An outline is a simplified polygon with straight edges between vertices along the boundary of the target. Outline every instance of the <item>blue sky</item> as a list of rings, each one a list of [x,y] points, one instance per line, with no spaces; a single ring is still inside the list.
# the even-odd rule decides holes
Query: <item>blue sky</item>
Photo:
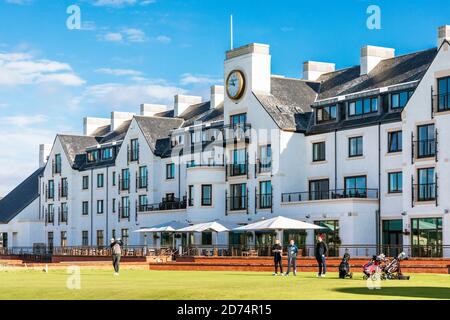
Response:
[[[224,53],[229,47],[229,14],[234,15],[235,46],[253,42],[271,44],[272,73],[293,77],[301,77],[301,63],[306,60],[335,62],[338,68],[359,64],[359,48],[367,44],[395,47],[397,55],[435,46],[437,26],[450,23],[450,1],[375,1],[353,0],[339,1],[263,0],[57,0],[0,0],[0,196],[5,194],[37,167],[39,143],[52,143],[56,132],[81,133],[83,116],[107,116],[113,110],[137,112],[139,104],[144,102],[171,104],[175,93],[188,93],[206,96],[210,85],[222,82]],[[70,30],[66,27],[67,7],[74,4],[80,6],[82,30]],[[381,30],[370,30],[366,27],[367,9],[371,5],[378,5],[381,10]]]

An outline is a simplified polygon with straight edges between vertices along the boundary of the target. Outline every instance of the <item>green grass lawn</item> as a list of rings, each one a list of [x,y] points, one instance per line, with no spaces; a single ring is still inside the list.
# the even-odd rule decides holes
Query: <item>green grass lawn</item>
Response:
[[[413,274],[410,281],[382,281],[382,290],[369,290],[361,274],[355,274],[354,279],[342,280],[337,278],[337,274],[331,273],[325,278],[317,278],[311,273],[301,273],[296,277],[275,277],[266,273],[230,272],[195,272],[128,270],[122,271],[119,277],[114,277],[111,271],[81,269],[81,290],[68,290],[66,284],[69,275],[63,270],[52,270],[47,273],[29,270],[11,271],[0,271],[0,299],[165,299],[204,299],[208,300],[223,299],[376,299],[450,299],[450,275],[435,275]]]

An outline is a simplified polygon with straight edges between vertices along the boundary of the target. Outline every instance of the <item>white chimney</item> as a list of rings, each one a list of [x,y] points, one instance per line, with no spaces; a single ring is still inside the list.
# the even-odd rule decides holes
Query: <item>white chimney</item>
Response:
[[[395,49],[391,48],[380,47],[374,46],[368,46],[361,48],[360,63],[360,75],[364,75],[368,74],[383,60],[395,57]]]
[[[111,131],[113,131],[115,130],[126,121],[131,120],[135,114],[133,113],[124,112],[120,112],[114,111],[115,112],[111,112]]]
[[[105,118],[104,118],[85,117],[83,120],[83,135],[88,136],[92,135],[98,128],[105,126],[109,126],[111,123],[111,119]]]
[[[450,41],[450,27],[449,25],[445,25],[438,28],[438,40],[437,47],[440,48],[440,47],[445,40]]]
[[[218,107],[224,100],[224,86],[212,85],[214,86],[211,86],[210,108],[213,109]]]
[[[143,116],[153,116],[156,114],[168,111],[169,109],[169,107],[165,105],[155,104],[141,104],[140,109],[140,115]]]
[[[305,80],[314,81],[318,80],[318,78],[322,75],[326,73],[333,72],[335,71],[335,65],[334,63],[330,63],[311,61],[307,61],[303,63],[303,77]]]
[[[39,147],[39,168],[41,168],[45,166],[48,160],[52,147],[52,145],[50,144],[40,144]]]
[[[201,103],[202,101],[202,97],[197,96],[179,95],[175,95],[174,100],[174,117],[179,117],[189,106]]]

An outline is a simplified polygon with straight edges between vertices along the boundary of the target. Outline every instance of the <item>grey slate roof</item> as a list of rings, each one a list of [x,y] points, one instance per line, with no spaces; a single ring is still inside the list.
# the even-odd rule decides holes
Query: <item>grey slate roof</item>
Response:
[[[21,212],[39,196],[39,177],[42,175],[44,168],[39,168],[27,178],[6,196],[0,200],[0,223],[5,224],[9,222]]]
[[[322,75],[318,80],[321,82],[318,100],[321,100],[343,95],[404,83],[421,79],[437,54],[437,48],[416,52],[388,59],[382,61],[367,75],[360,75],[360,66],[351,67]]]
[[[94,146],[98,144],[98,138],[90,136],[68,135],[58,135],[63,148],[71,166],[74,168],[79,168],[85,161],[85,152],[86,148]]]

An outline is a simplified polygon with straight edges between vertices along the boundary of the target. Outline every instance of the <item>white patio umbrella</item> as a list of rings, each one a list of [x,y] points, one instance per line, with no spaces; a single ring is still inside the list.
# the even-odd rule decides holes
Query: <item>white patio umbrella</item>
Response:
[[[301,221],[280,216],[273,218],[259,221],[248,225],[239,227],[233,230],[238,231],[252,231],[275,230],[313,230],[326,229],[325,227],[317,226],[317,225]]]
[[[190,226],[177,230],[177,232],[197,232],[199,233],[207,231],[217,232],[217,233],[230,231],[236,228],[237,228],[238,225],[233,223],[225,222],[218,220],[214,221],[205,223],[201,223]]]
[[[177,232],[179,228],[180,229],[189,226],[189,224],[175,221],[170,221],[172,222],[169,222],[153,226],[154,227],[147,228],[143,228],[135,231],[133,232],[140,233],[161,232]]]

